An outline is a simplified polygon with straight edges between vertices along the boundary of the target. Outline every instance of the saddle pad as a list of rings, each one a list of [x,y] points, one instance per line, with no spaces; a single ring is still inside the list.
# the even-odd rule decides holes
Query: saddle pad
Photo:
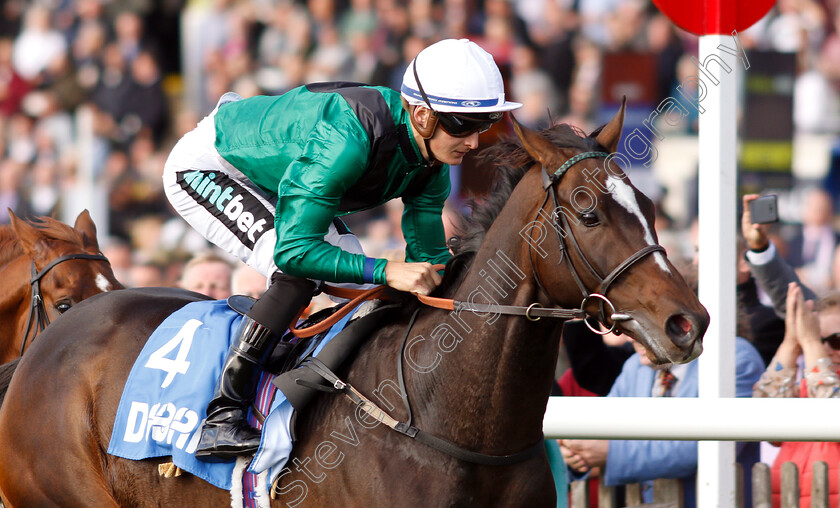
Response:
[[[109,454],[135,460],[157,457],[172,456],[172,461],[182,469],[220,488],[231,490],[235,462],[210,463],[197,460],[194,456],[206,410],[221,372],[225,357],[242,318],[222,300],[193,302],[183,307],[165,319],[148,340],[131,370],[120,401],[108,450]],[[284,411],[281,403],[275,400],[268,415],[258,455],[267,449],[267,455],[284,463],[291,449],[289,422],[292,412],[290,407]],[[265,374],[261,379],[258,400],[267,406],[274,391],[271,382],[272,376]],[[353,313],[351,312],[331,329],[322,344],[334,337],[346,324]],[[258,473],[263,471],[255,469],[253,460],[249,471]]]

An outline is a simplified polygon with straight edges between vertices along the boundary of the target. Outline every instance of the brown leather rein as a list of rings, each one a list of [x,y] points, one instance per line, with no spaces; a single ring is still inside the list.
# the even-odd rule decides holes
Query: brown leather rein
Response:
[[[77,259],[97,260],[102,261],[109,262],[105,256],[100,254],[91,254],[80,253],[76,254],[70,254],[56,258],[38,272],[33,260],[31,266],[31,277],[30,281],[31,289],[30,307],[26,326],[21,345],[20,354],[22,357],[33,323],[37,323],[32,338],[33,343],[36,336],[46,328],[50,323],[47,313],[45,303],[40,288],[40,281],[53,267],[65,261]]]

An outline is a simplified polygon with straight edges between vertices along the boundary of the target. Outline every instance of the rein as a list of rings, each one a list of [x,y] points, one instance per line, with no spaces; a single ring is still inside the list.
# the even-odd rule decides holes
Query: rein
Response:
[[[40,288],[40,281],[53,267],[65,261],[77,259],[99,260],[108,262],[108,260],[104,255],[98,254],[87,254],[81,253],[77,254],[71,254],[59,257],[53,260],[38,272],[33,260],[31,267],[31,280],[30,278],[31,292],[30,307],[25,330],[20,351],[22,357],[30,331],[34,322],[37,322],[32,339],[33,343],[39,333],[43,331],[50,323],[46,310],[45,303]]]
[[[536,321],[543,317],[567,319],[581,319],[587,316],[583,306],[579,309],[545,308],[538,303],[533,303],[528,306],[524,306],[472,303],[445,298],[415,295],[420,302],[428,306],[444,310],[469,311],[477,313],[490,313],[523,316],[532,321]],[[307,338],[327,330],[356,307],[364,301],[381,297],[387,286],[379,286],[366,290],[360,290],[326,285],[322,291],[328,295],[350,299],[349,303],[319,323],[302,329],[290,327],[290,332],[298,338]],[[445,265],[434,265],[435,269],[440,270],[444,269]],[[300,318],[303,309],[294,321]]]

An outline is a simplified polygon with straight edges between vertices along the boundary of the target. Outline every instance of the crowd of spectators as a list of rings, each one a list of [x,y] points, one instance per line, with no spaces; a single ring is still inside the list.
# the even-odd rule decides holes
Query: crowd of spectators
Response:
[[[346,80],[398,88],[405,66],[422,48],[439,39],[468,37],[493,54],[504,76],[511,99],[524,103],[516,119],[535,128],[554,122],[569,122],[588,131],[598,126],[604,55],[622,51],[646,52],[656,56],[658,100],[673,93],[690,55],[696,54],[697,38],[674,27],[650,2],[643,0],[412,0],[406,3],[394,0],[171,0],[167,2],[95,0],[8,0],[0,12],[0,204],[22,215],[57,215],[63,198],[79,177],[81,117],[89,118],[94,140],[84,147],[91,155],[92,173],[108,195],[108,243],[128,243],[135,264],[158,268],[162,283],[176,283],[180,266],[193,253],[209,246],[172,213],[162,192],[160,172],[172,144],[210,110],[223,92],[233,90],[244,96],[282,93],[307,81]],[[812,107],[816,96],[830,104],[840,90],[839,2],[835,0],[784,0],[761,22],[740,36],[745,47],[797,53],[799,68],[796,79],[804,89],[802,107]],[[400,256],[399,216],[384,208],[348,221],[373,251]],[[831,131],[831,122],[816,125],[814,117],[831,120],[832,116],[801,113],[798,129]],[[455,211],[475,189],[459,184],[456,167],[452,200]],[[486,145],[505,132],[495,128],[481,142]],[[831,111],[824,103],[817,110]],[[814,94],[815,86],[827,93]]]

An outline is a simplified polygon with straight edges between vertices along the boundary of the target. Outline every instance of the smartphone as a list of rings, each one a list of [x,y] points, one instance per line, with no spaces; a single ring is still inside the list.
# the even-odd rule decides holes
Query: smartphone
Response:
[[[779,218],[778,216],[777,195],[765,195],[767,196],[762,196],[750,202],[749,204],[752,223],[763,224],[778,222]]]

